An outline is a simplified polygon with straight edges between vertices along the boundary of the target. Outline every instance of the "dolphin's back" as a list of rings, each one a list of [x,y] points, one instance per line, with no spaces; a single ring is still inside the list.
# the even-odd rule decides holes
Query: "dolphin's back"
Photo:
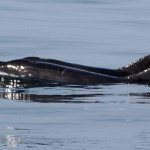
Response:
[[[127,72],[131,75],[133,75],[141,72],[149,68],[150,68],[150,55],[143,57],[125,66],[119,69],[118,70],[118,71],[123,72]]]
[[[89,66],[77,64],[65,62],[63,61],[52,59],[44,59],[37,57],[27,57],[23,59],[28,60],[34,62],[42,62],[55,64],[60,65],[66,67],[68,67],[76,69],[82,69],[82,70],[96,73],[101,74],[112,76],[119,77],[124,77],[128,75],[130,75],[130,73],[126,71],[122,70],[118,70],[103,68]]]
[[[1,65],[0,66],[0,72],[5,73],[13,77],[19,77],[31,79],[47,80],[50,82],[57,82],[63,84],[92,84],[109,83],[113,83],[120,82],[119,78],[112,76],[104,75],[93,72],[89,72],[85,70],[80,69],[76,69],[69,67],[64,66],[56,64],[50,63],[41,62],[37,61],[33,62],[28,60],[22,59],[17,59],[19,60],[8,61],[10,62],[5,62]]]
[[[36,57],[29,57],[22,59],[18,59],[6,62],[0,62],[0,71],[1,75],[6,75],[6,74],[10,76],[17,77],[32,79],[42,80],[46,80],[50,82],[57,82],[63,84],[97,84],[112,83],[116,83],[120,82],[125,83],[135,83],[150,82],[150,55],[142,58],[128,65],[117,70],[107,69],[103,68],[99,68],[87,66],[76,64],[69,63],[57,60],[51,59],[43,59]]]
[[[146,84],[150,84],[150,69],[146,69],[148,70],[145,70],[139,73],[128,76],[123,78],[124,82],[131,83],[139,83],[140,84],[141,83]]]

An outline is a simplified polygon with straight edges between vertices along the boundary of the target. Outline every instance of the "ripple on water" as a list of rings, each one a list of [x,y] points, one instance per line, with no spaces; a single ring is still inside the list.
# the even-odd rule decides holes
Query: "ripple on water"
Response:
[[[91,85],[87,86],[81,85],[61,85],[57,83],[51,83],[49,84],[44,82],[38,81],[38,82],[33,80],[33,81],[17,79],[11,79],[8,78],[1,80],[0,85],[1,89],[0,90],[0,98],[2,99],[15,100],[22,100],[28,102],[52,103],[129,103],[133,104],[135,103],[148,104],[150,103],[149,96],[150,98],[150,93],[148,90],[147,85],[125,84],[115,84]]]

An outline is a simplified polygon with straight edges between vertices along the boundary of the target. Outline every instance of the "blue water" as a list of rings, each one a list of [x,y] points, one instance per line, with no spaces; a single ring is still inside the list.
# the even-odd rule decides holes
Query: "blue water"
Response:
[[[1,85],[0,92],[0,150],[21,149],[32,149],[39,150],[43,149],[68,150],[121,150],[135,150],[137,149],[148,150],[150,146],[150,111],[149,107],[150,101],[150,97],[149,86],[145,85],[127,84],[103,85],[95,86],[61,86],[53,85],[45,87],[31,87],[27,85],[21,85],[16,80],[12,83]],[[100,67],[115,68],[121,67],[139,58],[149,54],[150,50],[150,2],[147,0],[132,0],[128,1],[120,0],[38,0],[0,0],[0,60],[4,61],[31,56],[36,56],[44,58],[51,58],[76,63]]]

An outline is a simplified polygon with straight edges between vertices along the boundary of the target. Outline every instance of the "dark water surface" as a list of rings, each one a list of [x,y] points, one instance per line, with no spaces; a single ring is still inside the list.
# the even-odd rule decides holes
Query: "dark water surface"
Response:
[[[34,149],[39,150],[43,149],[68,150],[128,150],[135,150],[137,149],[148,150],[150,146],[150,89],[148,85],[124,84],[111,84],[92,86],[77,86],[71,85],[61,86],[57,84],[44,85],[28,82],[23,82],[19,80],[5,80],[1,77],[0,86],[0,150],[11,149]],[[150,54],[150,2],[146,0],[141,1],[137,0],[124,1],[124,0],[38,0],[0,0],[0,60],[4,61],[31,56],[58,59],[65,61],[99,67],[116,68],[121,67],[143,56]]]

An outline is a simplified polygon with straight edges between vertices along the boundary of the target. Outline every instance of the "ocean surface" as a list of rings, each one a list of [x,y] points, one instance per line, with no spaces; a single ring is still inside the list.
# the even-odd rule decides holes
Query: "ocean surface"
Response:
[[[0,150],[9,150],[13,149],[24,150],[30,149],[41,150],[41,149],[48,150],[150,150],[150,88],[148,85],[126,84],[96,85],[98,86],[59,86],[54,84],[47,86],[38,86],[22,85],[16,81],[5,83],[1,79],[0,86]],[[51,58],[79,64],[115,69],[126,65],[139,58],[150,54],[150,1],[146,0],[0,0],[0,61],[6,61],[31,56],[35,56],[45,58]]]

